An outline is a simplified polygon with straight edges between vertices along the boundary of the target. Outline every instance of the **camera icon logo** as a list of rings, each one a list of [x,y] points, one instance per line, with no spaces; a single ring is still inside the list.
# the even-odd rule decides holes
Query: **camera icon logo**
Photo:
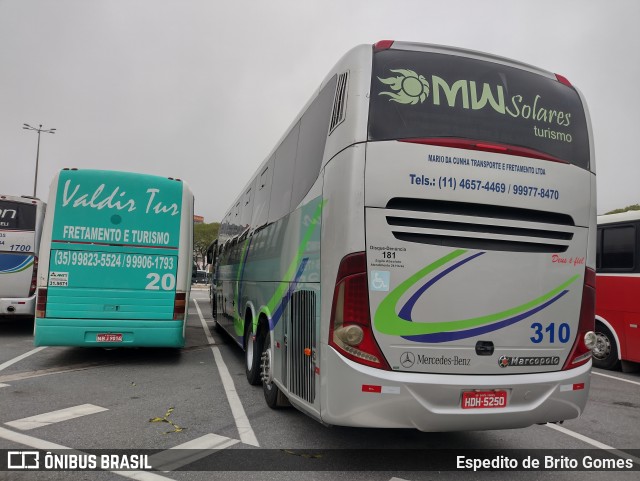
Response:
[[[8,451],[8,469],[14,469],[18,470],[25,469],[39,469],[40,466],[39,461],[39,457],[40,453],[37,451]]]

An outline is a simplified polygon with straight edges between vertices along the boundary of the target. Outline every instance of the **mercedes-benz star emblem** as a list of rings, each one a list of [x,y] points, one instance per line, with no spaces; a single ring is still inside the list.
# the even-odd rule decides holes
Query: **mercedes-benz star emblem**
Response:
[[[400,362],[404,368],[409,368],[413,366],[415,362],[415,355],[410,352],[406,352],[401,355]]]

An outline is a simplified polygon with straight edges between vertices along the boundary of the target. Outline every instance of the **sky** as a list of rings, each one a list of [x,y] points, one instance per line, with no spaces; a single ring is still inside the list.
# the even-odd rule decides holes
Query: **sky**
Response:
[[[46,200],[53,175],[64,167],[124,170],[186,179],[196,198],[195,213],[205,217],[205,223],[218,221],[340,57],[357,44],[371,44],[382,39],[413,41],[473,49],[522,61],[565,76],[584,93],[591,116],[595,147],[599,213],[640,202],[640,152],[634,151],[640,131],[640,28],[640,3],[636,0],[268,0],[0,0],[0,194],[32,195],[36,161],[37,133],[21,129],[24,123],[56,129],[56,134],[41,134],[37,196]]]

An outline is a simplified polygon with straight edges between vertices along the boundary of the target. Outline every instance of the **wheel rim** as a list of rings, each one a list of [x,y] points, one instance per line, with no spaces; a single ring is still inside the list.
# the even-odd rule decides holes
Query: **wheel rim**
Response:
[[[609,338],[605,334],[601,332],[596,332],[596,344],[592,352],[594,358],[599,360],[603,360],[610,356],[611,350],[611,342]]]
[[[266,345],[261,357],[261,378],[266,388],[270,390],[272,383],[271,358],[271,351],[269,337],[265,342]]]

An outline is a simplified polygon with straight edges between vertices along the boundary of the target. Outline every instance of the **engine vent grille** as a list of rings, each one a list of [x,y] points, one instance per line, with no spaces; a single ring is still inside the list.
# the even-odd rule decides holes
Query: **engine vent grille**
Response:
[[[571,216],[564,214],[512,207],[421,199],[401,198],[394,198],[387,203],[388,214],[386,220],[395,238],[403,241],[484,250],[541,253],[551,253],[566,252],[575,233],[575,225]]]
[[[316,297],[314,291],[302,290],[292,293],[290,307],[291,334],[289,351],[290,355],[289,388],[291,392],[308,402],[313,403],[315,399],[315,360],[316,338],[315,331]]]

